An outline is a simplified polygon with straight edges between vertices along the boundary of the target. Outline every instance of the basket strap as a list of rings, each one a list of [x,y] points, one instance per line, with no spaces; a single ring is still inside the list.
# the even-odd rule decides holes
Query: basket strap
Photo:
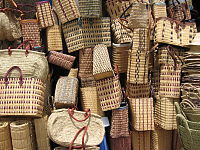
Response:
[[[79,122],[81,122],[85,121],[89,118],[91,117],[91,111],[89,110],[84,111],[86,112],[84,116],[85,118],[82,120],[78,120],[78,119],[74,117],[74,108],[70,109],[68,109],[68,113],[70,116],[70,117]]]
[[[14,0],[7,0],[8,2],[16,8],[17,8],[17,5]]]

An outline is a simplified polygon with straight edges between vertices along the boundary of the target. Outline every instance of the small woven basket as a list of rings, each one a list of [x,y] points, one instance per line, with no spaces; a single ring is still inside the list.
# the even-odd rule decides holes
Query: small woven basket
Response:
[[[150,95],[150,86],[147,82],[147,84],[137,84],[127,83],[127,87],[126,85],[127,91],[127,96],[131,98],[148,98]]]
[[[156,19],[160,17],[167,17],[166,3],[165,2],[162,2],[158,3],[154,3],[153,6],[153,14],[155,19]]]
[[[128,137],[124,137],[114,138],[110,138],[111,145],[111,149],[114,150],[131,150],[131,136],[129,135]]]
[[[7,122],[0,122],[0,149],[3,150],[12,150],[12,146],[11,139],[10,130],[9,123]]]

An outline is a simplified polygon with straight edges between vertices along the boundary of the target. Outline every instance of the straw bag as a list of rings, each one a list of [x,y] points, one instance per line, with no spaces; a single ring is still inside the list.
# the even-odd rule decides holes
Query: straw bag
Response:
[[[49,117],[47,127],[48,134],[51,139],[51,140],[60,145],[63,146],[69,147],[70,150],[72,150],[72,146],[74,148],[84,148],[88,146],[94,146],[99,145],[102,141],[104,137],[105,131],[103,123],[100,116],[95,114],[91,114],[90,110],[85,112],[79,111],[77,111],[73,109],[61,109],[59,110],[55,110]]]
[[[168,17],[171,18],[175,19],[176,20],[182,21],[186,20],[190,20],[191,18],[190,9],[188,5],[187,0],[185,0],[185,2],[184,3],[180,3],[179,0],[175,0],[172,0],[172,5],[167,8],[168,10]],[[176,4],[175,5],[175,1],[178,3]]]
[[[86,88],[81,88],[81,95],[82,101],[81,99],[82,105],[83,110],[90,109],[92,113],[97,114],[101,116],[104,116],[104,113],[101,108],[99,98],[98,100],[97,92],[97,88],[95,87],[84,87]]]
[[[149,83],[145,84],[137,84],[127,83],[127,87],[126,85],[127,91],[127,96],[131,98],[148,98],[150,95],[150,87]]]
[[[129,137],[129,126],[128,109],[128,104],[125,104],[125,106],[121,106],[121,107],[115,110],[112,110],[112,118],[111,129],[110,134],[112,138],[127,137]]]
[[[80,78],[81,80],[81,86],[82,88],[89,87],[96,87],[96,81],[93,76],[90,77]]]
[[[63,50],[62,39],[61,30],[61,26],[57,25],[53,25],[55,26],[48,27],[46,31],[47,37],[48,52],[49,51],[61,51]]]
[[[119,73],[125,73],[127,72],[128,60],[128,51],[131,46],[131,44],[114,44],[113,42],[112,61],[114,66],[118,65],[116,66],[118,66]]]
[[[41,117],[43,112],[44,98],[44,93],[45,89],[43,83],[40,79],[30,78],[23,78],[23,73],[21,69],[17,66],[13,66],[6,72],[5,77],[0,79],[0,90],[1,88],[0,95],[0,116],[24,116]],[[7,76],[15,69],[19,70],[20,76],[19,78],[11,78]],[[18,94],[18,96],[15,95]]]
[[[133,128],[138,131],[154,130],[154,115],[153,110],[154,112],[153,102],[153,98],[136,98],[138,99],[133,98],[129,98],[130,107],[131,111],[132,124],[132,128]]]
[[[66,68],[64,69],[70,70],[74,62],[76,57],[68,55],[54,51],[50,51],[48,55],[48,61],[49,63],[54,64],[63,68]]]
[[[35,130],[37,143],[37,148],[40,150],[51,150],[50,143],[50,139],[48,138],[47,129],[47,124],[48,116],[44,116],[44,117],[38,119],[34,119]]]
[[[124,137],[114,138],[110,138],[111,148],[111,150],[131,150],[131,136],[127,136],[129,137]]]
[[[84,78],[91,77],[93,74],[92,75],[93,71],[92,73],[93,69],[93,48],[84,48],[86,49],[81,49],[79,52],[79,76],[80,78]]]
[[[51,6],[49,2],[50,1],[39,1],[41,2],[37,2],[36,5],[38,20],[39,18],[40,27],[43,28],[49,27],[54,25],[55,23],[55,22]]]
[[[102,44],[101,44],[94,46],[93,55],[93,75],[96,81],[97,80],[98,80],[106,78],[111,77],[114,75],[110,60],[108,50],[106,46]]]
[[[187,44],[191,43],[194,37],[196,32],[197,32],[196,25],[195,23],[190,22],[185,22],[183,23],[176,20],[174,20],[170,18],[160,18],[158,19],[157,20],[155,30],[155,36],[154,41],[158,43],[163,43],[175,45],[180,46],[189,45]]]
[[[159,18],[160,17],[167,17],[166,3],[164,2],[160,2],[158,3],[154,3],[153,6],[153,14],[155,19]]]
[[[24,19],[26,20],[21,20],[20,22],[22,30],[22,36],[24,41],[28,40],[32,40],[31,45],[34,46],[40,46],[41,44],[40,37],[40,33],[39,24],[37,19]]]
[[[77,78],[65,77],[60,77],[56,85],[55,93],[55,97],[54,104],[56,108],[61,108],[76,107],[77,105],[78,86],[78,80]]]
[[[89,18],[78,19],[68,22],[62,26],[65,39],[65,40],[67,44],[69,54],[70,53],[81,49],[90,47],[94,47],[99,44],[104,44],[108,47],[112,46],[111,45],[110,25],[110,18],[106,17],[102,17],[102,18],[93,19]]]
[[[10,130],[9,123],[7,122],[0,122],[0,138],[1,136],[0,143],[0,149],[3,150],[12,150],[12,145],[11,141]]]

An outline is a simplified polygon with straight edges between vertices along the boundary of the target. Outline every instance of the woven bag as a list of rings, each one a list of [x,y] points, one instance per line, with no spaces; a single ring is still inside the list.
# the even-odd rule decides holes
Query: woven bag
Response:
[[[131,150],[131,136],[127,136],[129,137],[124,137],[114,138],[110,138],[111,148],[111,150]]]
[[[137,84],[127,83],[127,87],[126,85],[127,91],[127,96],[131,98],[148,98],[150,95],[150,87],[149,83],[145,84]]]
[[[82,100],[81,101],[83,110],[90,109],[92,113],[97,114],[101,116],[104,116],[104,113],[101,108],[99,98],[98,100],[97,92],[97,88],[95,87],[87,87],[79,89],[81,90],[81,96]]]
[[[125,73],[127,72],[128,60],[128,51],[131,46],[130,44],[115,44],[113,43],[112,59],[113,65],[116,66],[117,64],[119,72],[120,73]]]
[[[110,25],[110,18],[106,17],[102,17],[102,18],[93,19],[89,18],[78,19],[68,22],[62,26],[65,39],[65,40],[67,44],[69,54],[70,53],[74,51],[77,51],[84,48],[94,47],[99,44],[104,44],[108,47],[112,46],[111,45]]]
[[[151,98],[129,98],[130,108],[131,109],[132,127],[133,128],[137,131],[141,131],[154,130],[154,115],[153,111],[154,111],[153,103],[153,99]]]
[[[155,30],[155,36],[154,41],[158,43],[163,43],[175,45],[180,46],[189,45],[187,44],[191,43],[194,37],[196,32],[197,32],[196,25],[195,23],[190,22],[185,22],[183,23],[176,20],[174,20],[170,18],[160,18],[158,19],[157,20]]]
[[[24,116],[41,117],[43,112],[44,98],[44,92],[45,90],[43,82],[39,79],[31,78],[23,78],[23,73],[21,69],[17,66],[13,66],[6,72],[5,77],[0,79],[0,90],[1,88],[0,95],[0,116]],[[8,77],[9,73],[14,69],[18,70],[20,74],[20,78],[12,78]]]
[[[94,47],[93,54],[93,75],[96,81],[97,80],[98,80],[106,78],[111,77],[114,75],[110,60],[108,50],[106,46],[106,45],[99,44]]]
[[[12,145],[11,141],[10,130],[9,123],[7,122],[0,122],[0,138],[1,136],[0,141],[0,149],[3,150],[12,150]]]
[[[22,30],[22,36],[24,41],[28,40],[32,40],[31,45],[34,46],[40,46],[41,44],[40,37],[40,33],[39,24],[37,19],[24,19],[26,20],[21,20],[20,22]]]
[[[86,49],[81,49],[79,52],[79,76],[80,78],[84,78],[91,77],[93,74],[92,75],[93,71],[92,73],[93,69],[93,48],[84,48]]]
[[[85,78],[80,78],[81,80],[81,86],[82,88],[89,87],[96,87],[96,81],[93,76]]]
[[[57,25],[53,25],[55,26],[48,27],[46,31],[47,37],[48,52],[49,51],[61,51],[63,50],[62,39],[61,30],[61,26]]]
[[[86,146],[94,146],[99,145],[102,141],[104,137],[105,131],[103,123],[100,116],[95,114],[91,114],[90,110],[85,112],[80,111],[76,111],[72,109],[61,109],[59,110],[55,110],[49,117],[47,127],[48,134],[51,139],[51,140],[60,145],[63,146],[69,147],[70,150],[73,148],[79,148],[77,147],[78,145],[80,149]]]
[[[153,15],[155,19],[162,17],[167,17],[166,3],[164,2],[160,2],[158,3],[154,3],[153,6]]]
[[[61,108],[76,107],[77,105],[78,86],[78,80],[77,78],[65,77],[60,77],[56,85],[55,93],[55,97],[54,104],[56,108]]]
[[[66,69],[69,70],[70,70],[74,62],[76,57],[68,55],[54,51],[50,51],[48,57],[48,61],[49,63],[54,64],[61,67]]]
[[[132,131],[131,133],[132,149],[137,150],[151,150],[151,138],[150,136],[151,132],[149,131],[142,132]]]
[[[112,118],[111,129],[110,134],[112,138],[127,137],[129,137],[129,126],[128,109],[128,104],[124,106],[122,106],[119,108],[115,110],[112,110]]]

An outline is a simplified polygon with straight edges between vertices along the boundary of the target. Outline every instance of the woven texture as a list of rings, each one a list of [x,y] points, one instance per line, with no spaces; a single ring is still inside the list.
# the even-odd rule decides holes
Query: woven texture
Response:
[[[130,107],[131,111],[131,117],[132,121],[131,123],[133,128],[138,131],[154,130],[154,115],[153,111],[154,111],[153,103],[153,99],[151,98],[140,98],[136,99],[132,98],[129,98]]]
[[[106,17],[101,17],[103,18],[93,19],[86,18],[79,20],[74,20],[63,25],[63,29],[65,40],[67,44],[68,50],[69,53],[75,51],[85,48],[92,47],[94,47],[99,44],[104,44],[108,47],[112,46],[111,45],[110,24],[110,18]]]
[[[62,24],[63,24],[69,21],[73,20],[77,18],[80,18],[80,13],[78,9],[77,4],[75,0],[52,0],[54,6],[56,10],[58,17]]]
[[[81,99],[82,105],[83,110],[90,109],[92,113],[99,114],[97,115],[104,116],[104,113],[101,108],[99,98],[98,100],[97,92],[97,88],[95,87],[84,87],[86,88],[81,88],[81,95],[82,101]]]
[[[75,107],[77,104],[78,87],[78,80],[77,78],[65,77],[60,77],[60,78],[57,83],[56,85],[55,96],[55,101],[54,101],[56,109],[57,108],[62,108]]]
[[[68,77],[77,78],[78,74],[78,68],[71,68],[69,73],[68,76]]]
[[[81,80],[81,86],[82,88],[87,87],[96,87],[96,81],[93,76],[91,77],[84,78],[80,78]]]
[[[121,103],[122,97],[121,87],[120,83],[119,78],[118,76],[114,76],[109,78],[103,79],[96,81],[97,91],[101,106],[102,110],[105,111],[106,111],[119,108]]]
[[[69,145],[75,136],[79,129],[85,126],[88,126],[87,135],[86,133],[85,142],[86,146],[94,146],[99,145],[102,141],[104,137],[105,131],[103,124],[103,123],[100,116],[95,114],[91,114],[91,117],[90,117],[84,121],[80,122],[77,121],[72,118],[69,114],[67,109],[61,109],[53,112],[49,117],[47,127],[48,134],[52,141],[62,146],[69,146]],[[79,111],[74,111],[74,115],[73,116],[79,120],[85,119],[84,114],[86,113]],[[83,133],[80,133],[74,143],[74,146],[81,145],[82,145],[82,139]]]
[[[131,150],[131,136],[127,137],[123,137],[115,138],[110,138],[111,145],[111,149],[114,150],[123,150],[121,149],[126,150]]]
[[[108,50],[106,46],[106,45],[99,44],[94,47],[93,56],[93,75],[96,80],[104,79],[105,78],[112,77],[114,75],[110,60]]]
[[[165,3],[161,2],[159,3],[154,3],[153,6],[153,14],[155,19],[159,18],[160,17],[167,17],[166,3],[164,2]]]
[[[131,98],[148,98],[150,94],[150,86],[147,82],[147,84],[137,84],[127,83],[126,89],[127,87],[127,96]]]
[[[52,26],[56,23],[55,22],[51,6],[49,2],[50,1],[40,1],[42,2],[37,2],[36,4],[37,14],[41,28],[45,28],[51,26]]]
[[[156,23],[155,32],[155,42],[162,43],[170,44],[180,46],[189,45],[187,44],[191,43],[194,37],[196,32],[197,32],[196,28],[196,24],[194,23],[182,23],[172,19],[168,18],[159,18]]]
[[[84,149],[86,150],[100,150],[100,148],[95,146],[93,147],[88,147]],[[54,148],[54,150],[68,150],[68,148],[64,147],[58,147]],[[72,149],[75,150],[84,150],[82,149]]]
[[[48,27],[46,33],[47,31],[47,40],[48,50],[51,51],[59,51],[63,50],[62,39],[61,30],[61,26],[57,25],[53,25],[55,26]]]
[[[52,64],[54,64],[61,67],[66,69],[69,70],[70,70],[74,62],[75,58],[76,57],[72,56],[61,53],[54,51],[50,51],[48,57],[48,62]]]
[[[12,145],[11,141],[10,130],[9,123],[7,122],[0,122],[0,138],[1,136],[0,141],[0,149],[5,150],[12,150]]]

